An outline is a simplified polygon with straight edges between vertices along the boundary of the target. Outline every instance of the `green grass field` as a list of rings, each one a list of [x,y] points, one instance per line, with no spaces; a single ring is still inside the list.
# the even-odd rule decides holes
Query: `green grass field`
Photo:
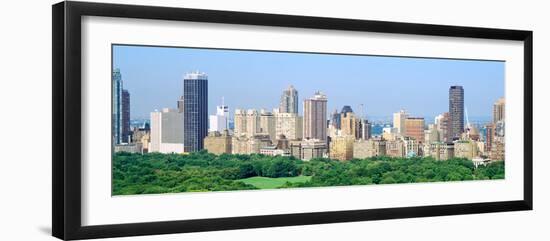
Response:
[[[257,177],[253,177],[237,180],[249,184],[253,185],[256,187],[260,189],[274,189],[280,187],[286,183],[287,182],[295,183],[298,182],[306,182],[310,180],[312,176],[306,176],[288,177],[272,178],[255,176]]]

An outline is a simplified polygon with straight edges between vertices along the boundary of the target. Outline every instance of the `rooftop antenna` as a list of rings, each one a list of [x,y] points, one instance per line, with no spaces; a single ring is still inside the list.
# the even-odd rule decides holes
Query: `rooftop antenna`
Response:
[[[226,106],[224,104],[224,96],[222,96],[222,106]]]

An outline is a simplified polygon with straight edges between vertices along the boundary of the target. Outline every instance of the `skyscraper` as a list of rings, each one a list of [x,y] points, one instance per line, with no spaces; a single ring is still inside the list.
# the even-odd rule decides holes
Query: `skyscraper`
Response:
[[[184,152],[191,152],[198,151],[203,149],[204,139],[207,135],[208,129],[207,130],[208,120],[208,78],[205,73],[193,72],[185,75],[184,78],[183,109],[184,117]]]
[[[418,142],[423,143],[425,138],[424,128],[425,122],[424,118],[420,117],[407,117],[405,120],[405,131],[404,136],[413,138]]]
[[[115,68],[112,73],[112,135],[114,144],[120,144],[123,136],[122,131],[122,94],[123,84],[120,69]]]
[[[445,112],[445,113],[438,115],[435,119],[435,124],[437,129],[439,133],[440,139],[443,142],[447,142],[452,141],[452,138],[450,138],[451,133],[450,132],[450,116],[449,112]]]
[[[217,131],[221,133],[228,128],[229,109],[227,105],[224,104],[223,97],[221,105],[217,106],[216,109],[216,114],[214,115],[210,115],[209,122],[209,131]]]
[[[122,96],[121,101],[122,99],[121,110],[122,110],[121,123],[122,130],[121,131],[121,142],[124,143],[130,143],[130,137],[131,133],[130,124],[130,95],[128,91],[124,89],[122,91]]]
[[[504,98],[500,98],[494,103],[493,108],[493,123],[495,123],[495,124],[500,121],[504,120],[505,112],[505,100]]]
[[[327,96],[320,92],[316,92],[314,96],[305,100],[304,101],[303,139],[310,139],[327,140],[327,127],[326,123],[327,115]]]
[[[276,120],[274,114],[263,109],[260,112],[260,133],[267,135],[269,135],[273,143],[276,143],[277,136],[276,133]]]
[[[291,85],[287,88],[289,89],[284,90],[282,95],[281,96],[279,111],[281,113],[298,113],[298,91]]]
[[[247,131],[246,115],[246,111],[242,109],[235,109],[234,120],[234,135],[237,136],[246,135]]]
[[[449,89],[449,104],[450,126],[450,135],[451,140],[460,138],[461,135],[464,130],[464,90],[462,86],[451,86]]]
[[[404,111],[406,110],[401,110],[398,112],[393,114],[393,127],[396,128],[397,133],[401,135],[404,135],[405,133],[405,120],[408,116],[408,114]]]
[[[332,114],[331,113],[331,118],[330,122],[334,129],[340,129],[341,128],[340,123],[340,117],[341,117],[339,112],[338,112],[336,108]]]

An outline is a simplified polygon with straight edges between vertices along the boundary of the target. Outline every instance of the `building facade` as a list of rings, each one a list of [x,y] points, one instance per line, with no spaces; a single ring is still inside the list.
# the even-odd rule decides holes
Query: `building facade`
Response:
[[[301,160],[308,161],[314,158],[322,158],[327,156],[328,150],[326,142],[321,140],[315,139],[306,139],[308,140],[296,141],[290,143],[290,151],[291,155]]]
[[[400,110],[400,111],[393,114],[393,127],[396,128],[398,134],[403,135],[405,134],[405,120],[408,116],[408,114],[404,111],[406,110]]]
[[[424,127],[425,123],[424,118],[420,117],[407,117],[405,120],[405,127],[404,136],[412,138],[423,144],[425,136]]]
[[[222,104],[216,107],[216,114],[214,115],[210,115],[209,120],[209,132],[216,131],[222,133],[225,129],[229,129],[228,127],[229,109],[227,105],[226,106],[222,100]]]
[[[121,124],[122,129],[121,132],[121,143],[130,143],[131,141],[130,117],[130,94],[127,90],[123,89],[122,92],[122,96],[121,101],[122,99],[121,111],[122,109]]]
[[[290,140],[301,140],[303,133],[302,129],[303,127],[303,118],[295,113],[275,113],[276,123],[276,136],[283,135]]]
[[[353,136],[340,136],[332,139],[330,143],[330,148],[329,155],[331,159],[343,161],[351,160],[353,157],[353,147],[355,139]]]
[[[384,140],[380,139],[371,139],[365,140],[359,139],[361,140],[357,140],[354,142],[353,151],[353,158],[366,158],[380,156],[385,156],[386,154],[386,143]]]
[[[449,104],[450,126],[450,136],[451,140],[460,138],[462,133],[464,130],[464,90],[462,86],[451,86],[449,90]]]
[[[252,137],[242,136],[232,136],[232,154],[247,154],[260,153],[260,149],[264,147],[271,146],[272,144],[271,140],[270,140],[269,136],[265,135],[257,135]]]
[[[213,131],[209,132],[208,136],[204,139],[204,148],[209,152],[217,155],[224,154],[231,154],[232,152],[232,138],[229,134],[229,131],[226,129],[221,132],[215,131]]]
[[[150,139],[149,152],[172,153],[185,153],[184,144],[184,115],[178,111],[173,109],[166,108],[161,111],[156,111],[151,113],[151,126]]]
[[[310,139],[327,140],[327,97],[320,92],[316,92],[314,96],[305,100],[304,99],[303,133],[303,139]]]
[[[280,113],[293,113],[298,114],[298,91],[294,88],[295,87],[291,85],[285,90],[284,90],[281,96],[279,110]]]
[[[493,123],[497,123],[499,121],[503,121],[505,116],[505,100],[504,98],[500,98],[494,103],[493,108]]]
[[[185,152],[193,152],[202,150],[204,145],[204,139],[207,135],[208,129],[208,78],[205,73],[193,72],[194,73],[189,73],[184,76],[183,112],[184,116],[184,146]]]

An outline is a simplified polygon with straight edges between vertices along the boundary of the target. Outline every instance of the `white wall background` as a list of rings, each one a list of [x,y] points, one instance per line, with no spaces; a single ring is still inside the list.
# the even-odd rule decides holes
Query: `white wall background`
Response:
[[[117,240],[214,240],[349,240],[549,240],[548,221],[550,217],[550,174],[550,162],[545,151],[546,136],[550,136],[547,121],[550,117],[547,105],[550,101],[549,67],[544,54],[550,54],[550,20],[547,15],[549,7],[545,1],[480,1],[466,0],[454,1],[420,0],[353,1],[349,0],[328,1],[312,0],[271,0],[267,1],[249,0],[193,0],[189,1],[163,0],[122,0],[111,2],[178,6],[196,8],[290,14],[425,23],[534,30],[534,99],[535,103],[534,136],[534,211],[408,219],[274,228],[123,238]],[[0,152],[0,240],[54,240],[50,235],[51,225],[51,8],[54,0],[5,1],[0,9],[0,27],[2,31],[0,49],[0,106],[1,110],[0,123]]]

